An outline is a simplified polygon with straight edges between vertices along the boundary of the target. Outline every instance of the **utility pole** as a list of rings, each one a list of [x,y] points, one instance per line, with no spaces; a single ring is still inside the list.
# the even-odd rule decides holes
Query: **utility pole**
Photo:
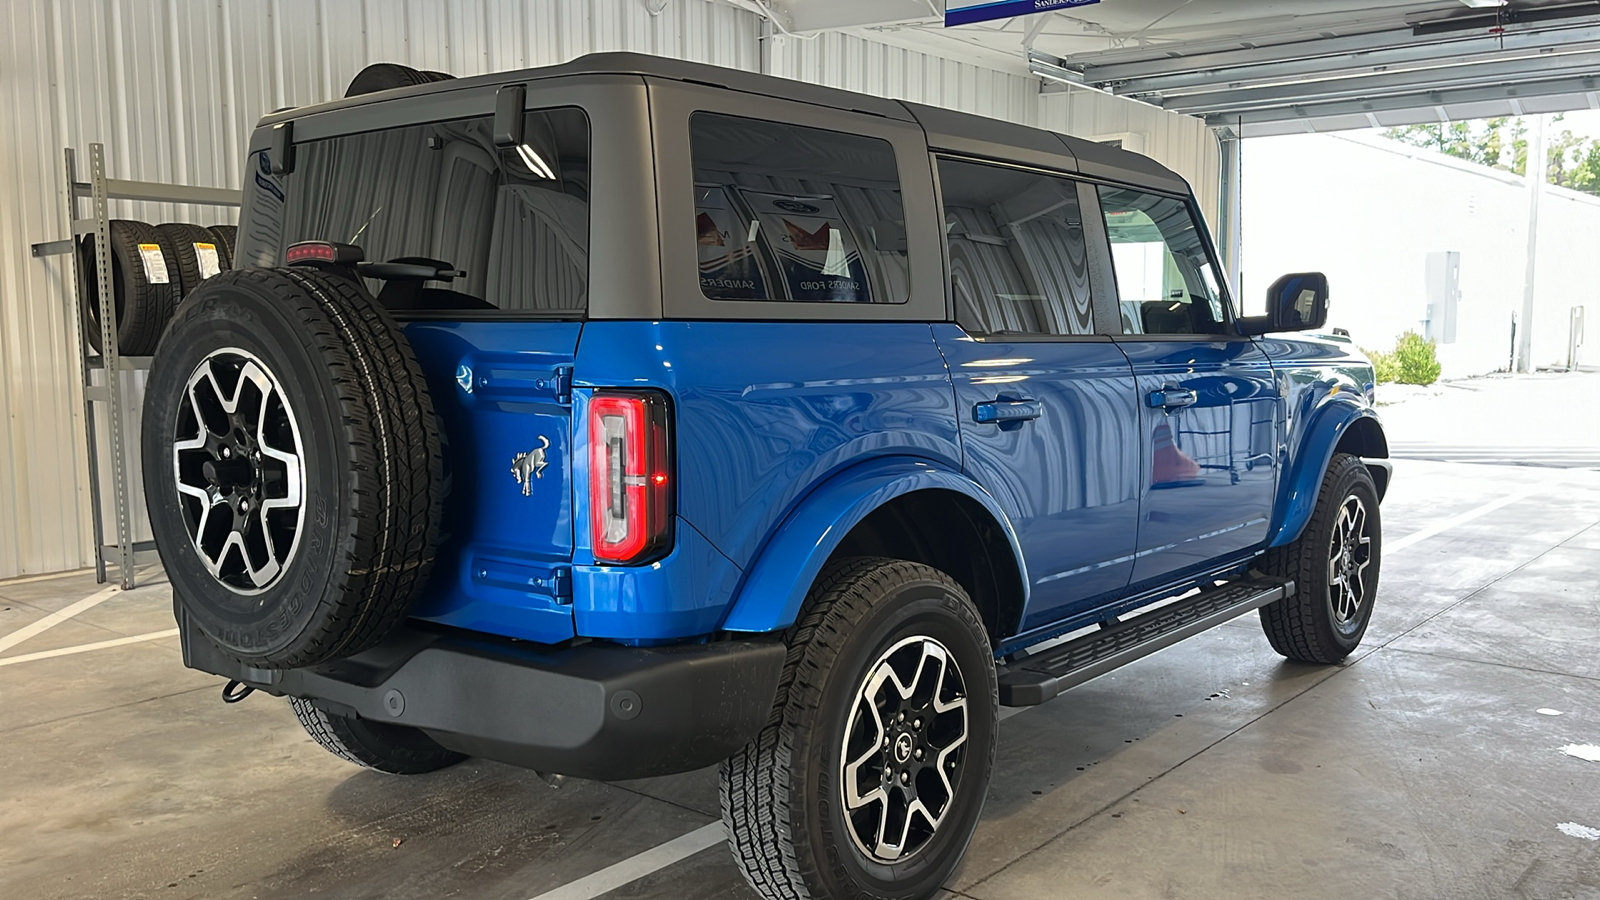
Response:
[[[1528,190],[1528,221],[1524,295],[1518,331],[1516,372],[1527,373],[1532,371],[1532,329],[1534,317],[1536,271],[1540,199],[1547,179],[1548,160],[1545,148],[1545,114],[1535,116],[1529,146],[1526,174]]]

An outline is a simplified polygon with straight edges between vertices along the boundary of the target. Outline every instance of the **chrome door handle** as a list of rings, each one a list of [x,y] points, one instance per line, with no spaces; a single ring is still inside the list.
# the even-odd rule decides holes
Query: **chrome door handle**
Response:
[[[1160,390],[1152,391],[1147,395],[1147,405],[1152,408],[1174,409],[1195,405],[1199,399],[1195,390],[1173,387],[1166,387]]]
[[[996,399],[998,400],[976,403],[973,408],[973,420],[980,424],[999,424],[1003,426],[1010,423],[1018,423],[1039,418],[1043,412],[1042,402],[1035,400],[1016,400]]]

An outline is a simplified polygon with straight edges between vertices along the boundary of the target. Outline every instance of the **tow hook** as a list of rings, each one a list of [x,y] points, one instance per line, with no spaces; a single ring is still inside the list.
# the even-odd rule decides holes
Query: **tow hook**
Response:
[[[242,701],[254,692],[256,689],[237,680],[229,680],[222,690],[222,699],[224,703],[233,704]]]
[[[534,769],[534,773],[548,785],[551,789],[558,789],[562,787],[566,779],[565,775],[544,772]]]

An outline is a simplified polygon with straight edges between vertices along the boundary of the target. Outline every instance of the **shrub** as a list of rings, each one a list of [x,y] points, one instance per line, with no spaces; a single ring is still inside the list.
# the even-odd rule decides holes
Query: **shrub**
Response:
[[[1441,373],[1441,366],[1437,359],[1435,343],[1411,331],[1407,331],[1399,337],[1393,355],[1396,372],[1395,380],[1400,383],[1422,385],[1430,385],[1438,380]]]
[[[1437,360],[1435,343],[1411,331],[1406,331],[1398,339],[1394,350],[1389,352],[1362,349],[1373,365],[1376,382],[1427,385],[1436,382],[1441,372],[1441,366]]]
[[[1381,351],[1367,350],[1363,348],[1363,352],[1373,364],[1376,383],[1391,383],[1395,381],[1399,373],[1394,354]]]

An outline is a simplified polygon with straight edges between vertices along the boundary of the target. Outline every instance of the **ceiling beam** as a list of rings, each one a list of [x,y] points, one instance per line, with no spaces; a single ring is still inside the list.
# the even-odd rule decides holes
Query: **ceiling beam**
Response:
[[[1078,56],[1062,63],[1084,71],[1089,80],[1102,84],[1141,82],[1137,89],[1155,91],[1227,77],[1255,77],[1265,66],[1274,65],[1265,76],[1290,75],[1362,65],[1383,65],[1439,57],[1490,54],[1600,40],[1600,19],[1556,27],[1550,26],[1490,36],[1473,34],[1415,37],[1407,30],[1381,31],[1260,46],[1239,45],[1223,51],[1164,55],[1136,61],[1098,63],[1093,55]]]
[[[1207,115],[1207,123],[1213,126],[1244,126],[1247,130],[1253,125],[1346,117],[1355,117],[1362,120],[1360,127],[1366,127],[1367,115],[1394,112],[1417,111],[1417,121],[1438,121],[1437,110],[1468,104],[1479,104],[1498,101],[1506,103],[1508,111],[1513,103],[1524,104],[1539,98],[1564,97],[1571,101],[1567,108],[1584,108],[1586,94],[1600,89],[1600,74],[1592,76],[1557,78],[1506,85],[1420,92],[1366,100],[1338,100]]]
[[[1529,59],[1521,59],[1354,77],[1345,77],[1150,99],[1167,109],[1190,114],[1202,114],[1299,105],[1343,99],[1376,99],[1389,96],[1472,87],[1487,87],[1527,81],[1600,75],[1600,50],[1565,54],[1552,54]]]
[[[942,8],[942,2],[932,5],[924,0],[767,0],[766,4],[775,15],[781,16],[787,29],[792,32],[803,33],[858,27],[938,20],[939,16],[935,9]]]
[[[1157,94],[1166,95],[1332,75],[1354,75],[1480,60],[1502,60],[1512,57],[1534,57],[1553,49],[1600,48],[1600,25],[1542,33],[1506,35],[1504,39],[1457,40],[1424,44],[1408,42],[1377,48],[1277,62],[1260,62],[1244,50],[1227,65],[1198,66],[1183,72],[1139,78],[1112,78],[1122,67],[1113,70],[1091,65],[1073,67],[1083,69],[1086,81],[1109,87],[1114,93],[1138,96]]]

